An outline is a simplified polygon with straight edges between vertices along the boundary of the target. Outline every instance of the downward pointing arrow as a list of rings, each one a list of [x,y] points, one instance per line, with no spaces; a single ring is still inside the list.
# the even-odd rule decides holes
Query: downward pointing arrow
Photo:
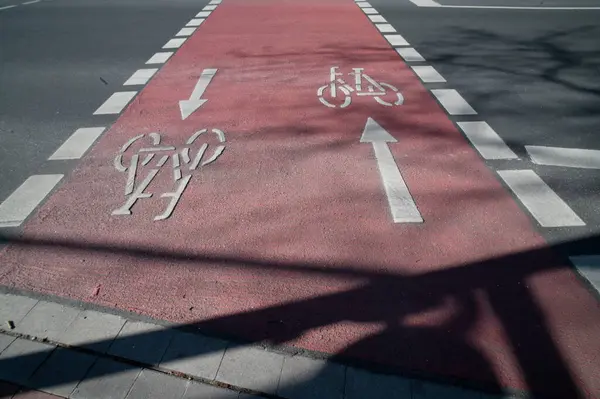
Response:
[[[179,102],[182,120],[184,120],[188,117],[204,104],[208,100],[204,99],[201,99],[202,96],[207,87],[216,73],[218,69],[204,69],[199,78],[189,99],[190,100],[183,100]]]
[[[372,143],[379,170],[387,197],[390,209],[394,223],[422,223],[423,219],[417,208],[405,182],[402,177],[387,143],[395,143],[398,141],[369,116],[361,137],[360,142],[368,142]]]

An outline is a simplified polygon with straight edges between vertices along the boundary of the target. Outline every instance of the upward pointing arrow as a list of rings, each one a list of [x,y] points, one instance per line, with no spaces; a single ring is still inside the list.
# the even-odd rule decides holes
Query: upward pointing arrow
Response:
[[[398,141],[384,129],[375,121],[369,116],[359,142],[372,143],[379,170],[387,197],[392,217],[394,223],[422,223],[423,219],[412,197],[389,148],[387,143],[395,143]]]
[[[200,107],[208,100],[204,99],[201,99],[202,96],[207,87],[216,73],[218,69],[204,69],[201,74],[194,88],[189,100],[183,100],[179,102],[180,109],[182,120],[184,120],[188,117]]]

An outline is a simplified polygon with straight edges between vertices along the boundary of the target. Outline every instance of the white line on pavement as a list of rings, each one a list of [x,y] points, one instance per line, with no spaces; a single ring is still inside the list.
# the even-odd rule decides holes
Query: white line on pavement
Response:
[[[387,23],[387,20],[383,17],[380,15],[368,15],[369,19],[374,23]]]
[[[157,68],[150,68],[146,69],[140,69],[135,72],[124,84],[125,86],[136,85],[143,85],[147,83],[158,70]]]
[[[8,5],[10,6],[6,6],[0,7],[0,11],[13,8],[18,6],[16,5]]]
[[[166,49],[174,49],[178,48],[185,42],[186,38],[174,38],[172,39],[171,39],[161,48]]]
[[[94,115],[117,114],[121,112],[125,107],[134,97],[138,93],[135,91],[128,91],[126,92],[116,92],[111,95],[94,113]]]
[[[408,0],[410,1],[414,4],[420,7],[442,7],[442,5],[432,0]]]
[[[390,24],[375,24],[375,25],[380,32],[383,33],[395,33],[396,31],[394,27]]]
[[[378,14],[377,10],[373,8],[362,8],[363,12],[366,14]]]
[[[370,3],[363,1],[357,1],[356,4],[361,8],[367,8],[372,7]]]
[[[542,165],[558,166],[579,168],[592,169],[600,169],[600,150],[579,149],[554,147],[536,146],[524,146],[534,163]]]
[[[63,174],[52,174],[50,175],[34,175],[30,177],[8,197],[5,201],[0,204],[0,227],[16,227],[22,224],[22,223],[59,182],[63,178]]]
[[[222,0],[212,0],[208,3],[211,4],[221,4]]]
[[[479,152],[484,159],[518,159],[518,156],[513,152],[496,132],[484,121],[469,121],[467,122],[457,122],[458,125],[473,145]]]
[[[424,83],[442,83],[446,82],[445,78],[440,74],[431,66],[424,65],[426,66],[412,66],[413,71],[415,72]]]
[[[28,5],[37,3],[41,1],[42,0],[31,0],[33,1],[23,2],[22,5]]]
[[[216,9],[217,7],[217,5],[208,5],[206,6],[201,10],[206,11],[211,11]]]
[[[205,19],[201,18],[202,19],[193,19],[189,21],[186,25],[188,27],[195,27],[199,26],[203,23]]]
[[[455,89],[435,89],[431,91],[432,93],[446,110],[450,115],[473,115],[478,114]]]
[[[173,52],[159,52],[155,54],[147,61],[146,60],[146,64],[161,64],[166,62],[173,54]]]
[[[391,34],[389,35],[384,35],[384,36],[392,46],[407,46],[410,44],[399,34]]]
[[[203,11],[199,12],[196,16],[198,18],[205,18],[209,16],[211,12],[212,11]]]
[[[92,127],[90,128],[82,128],[78,129],[57,149],[55,153],[48,158],[48,160],[65,160],[80,159],[88,150],[91,146],[106,129],[103,127]]]
[[[532,170],[505,170],[497,172],[499,175],[542,227],[554,227],[585,226],[585,224],[565,202]]]
[[[185,27],[181,29],[180,29],[178,33],[174,36],[181,37],[185,37],[189,36],[193,34],[197,28],[193,27]]]
[[[587,279],[600,295],[600,255],[581,255],[579,256],[573,256],[569,258],[580,274]]]
[[[551,11],[572,11],[595,10],[600,10],[600,7],[546,7],[524,6],[496,6],[456,5],[440,5],[426,6],[420,6],[423,7],[439,7],[444,8],[467,9],[488,9],[511,10],[528,10]]]
[[[407,62],[420,62],[425,61],[425,58],[413,48],[407,47],[409,48],[397,48],[395,49],[402,58]]]

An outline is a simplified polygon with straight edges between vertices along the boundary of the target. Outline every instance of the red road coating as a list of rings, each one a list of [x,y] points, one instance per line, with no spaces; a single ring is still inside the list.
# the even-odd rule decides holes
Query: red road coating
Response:
[[[518,388],[542,389],[557,397],[600,396],[600,311],[596,300],[549,250],[532,250],[546,245],[522,212],[409,69],[352,1],[224,1],[142,92],[65,183],[26,226],[25,237],[31,245],[12,245],[0,259],[0,283],[98,303],[176,321],[199,323],[199,328],[378,362],[425,375],[439,375]],[[165,143],[181,144],[195,131],[205,127],[222,129],[228,137],[224,156],[195,175],[171,219],[161,222],[150,220],[167,205],[158,195],[135,204],[132,216],[111,217],[111,211],[123,204],[125,176],[113,169],[113,158],[122,144],[137,134],[159,131]],[[400,141],[390,146],[426,223],[420,225],[393,225],[370,144],[358,143],[366,117],[371,116]],[[318,103],[316,88],[327,83],[329,67],[335,65],[345,72],[360,65],[373,77],[401,88],[406,100],[402,107],[385,108],[369,98],[355,99],[348,109],[334,111]],[[182,123],[177,101],[188,98],[203,68],[220,69],[203,96],[209,102]]]

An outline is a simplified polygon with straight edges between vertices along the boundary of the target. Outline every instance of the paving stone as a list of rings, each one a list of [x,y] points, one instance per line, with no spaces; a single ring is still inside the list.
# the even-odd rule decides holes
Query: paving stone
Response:
[[[0,355],[0,379],[10,382],[22,384],[28,379],[39,366],[50,354],[55,347],[53,346],[37,342],[23,339],[15,339]]]
[[[238,392],[205,384],[199,383],[191,380],[183,397],[183,399],[238,399]]]
[[[9,398],[11,397],[17,392],[19,388],[17,385],[1,381],[0,382],[0,398]]]
[[[55,350],[29,379],[26,383],[26,386],[53,394],[67,397],[71,394],[79,382],[85,375],[97,358],[93,355],[82,353],[63,348],[56,348]]]
[[[16,338],[5,334],[0,334],[0,353],[2,353],[15,339]]]
[[[188,380],[169,375],[146,369],[144,369],[139,375],[129,393],[126,399],[181,399],[186,391]]]
[[[342,399],[344,391],[345,367],[337,364],[331,363],[322,360],[318,360],[297,356],[292,357],[285,357],[277,394],[285,398],[294,399],[315,398]]]
[[[22,296],[7,294],[0,294],[0,328],[8,330],[7,321],[11,320],[17,325],[36,304],[38,300]]]
[[[84,347],[96,351],[104,353],[112,343],[115,337],[118,335],[127,319],[114,315],[88,310],[79,313],[77,317],[65,332],[59,337],[58,341],[67,345]]]
[[[112,360],[99,358],[82,381],[81,381],[72,394],[70,398],[79,399],[103,398],[118,399],[124,399],[129,391],[141,370],[142,369],[118,362]]]
[[[44,301],[39,301],[21,321],[16,327],[15,331],[40,338],[47,338],[57,342],[59,338],[74,320],[80,312],[80,310],[72,307]]]
[[[284,357],[282,355],[251,347],[239,347],[235,348],[228,348],[225,353],[217,376],[217,380],[233,385],[271,394],[276,392],[283,364]]]
[[[173,335],[171,342],[159,366],[169,369],[196,376],[202,377],[211,380],[215,379],[220,364],[227,346],[227,342],[222,340],[211,338],[196,334],[178,332],[176,331]]]
[[[481,399],[481,393],[451,386],[417,381],[413,381],[412,384],[413,399],[436,399],[440,398],[449,399]]]
[[[108,353],[125,358],[151,365],[157,365],[163,356],[170,342],[173,332],[172,330],[158,325],[141,322],[134,322],[128,321],[123,327],[121,331],[110,347]]]
[[[365,398],[374,399],[411,399],[411,389],[410,380],[394,376],[378,374],[350,367],[348,367],[346,374],[346,384],[345,393],[347,399],[361,399]]]

